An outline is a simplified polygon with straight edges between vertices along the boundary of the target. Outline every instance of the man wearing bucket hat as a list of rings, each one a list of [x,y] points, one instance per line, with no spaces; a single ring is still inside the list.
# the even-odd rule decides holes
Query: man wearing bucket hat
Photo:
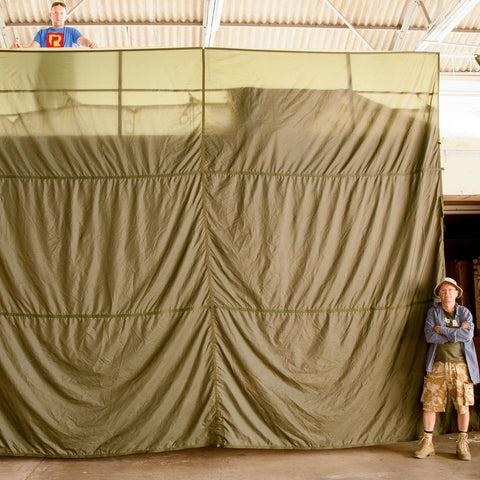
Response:
[[[468,309],[456,303],[456,299],[462,297],[463,291],[454,279],[445,276],[434,289],[434,293],[441,301],[433,305],[429,310],[426,317],[424,330],[428,346],[426,364],[427,374],[425,378],[422,397],[423,409],[423,421],[424,431],[419,448],[413,455],[417,458],[424,458],[435,453],[432,437],[437,412],[445,412],[448,390],[457,412],[457,421],[458,431],[456,451],[459,459],[464,460],[470,460],[471,456],[468,444],[468,431],[470,418],[469,407],[474,404],[474,384],[480,383],[479,369],[473,339],[474,327],[472,315]]]

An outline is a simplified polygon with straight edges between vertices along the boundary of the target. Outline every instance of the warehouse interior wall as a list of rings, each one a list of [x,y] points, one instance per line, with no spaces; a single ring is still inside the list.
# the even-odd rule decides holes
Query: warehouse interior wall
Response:
[[[0,341],[0,454],[63,457],[106,456],[217,445],[256,448],[335,448],[409,440],[417,437],[421,412],[420,398],[426,348],[422,323],[437,279],[444,271],[441,178],[438,121],[438,55],[426,53],[322,53],[185,49],[100,51],[0,51]]]
[[[480,196],[480,186],[477,180],[480,175],[480,76],[471,74],[450,74],[442,73],[440,77],[439,102],[440,148],[441,156],[443,191],[445,196]],[[480,213],[479,207],[477,213]]]

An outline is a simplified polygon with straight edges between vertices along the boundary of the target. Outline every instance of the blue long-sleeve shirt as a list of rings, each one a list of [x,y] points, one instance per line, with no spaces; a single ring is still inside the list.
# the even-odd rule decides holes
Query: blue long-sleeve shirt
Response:
[[[472,315],[466,307],[456,304],[455,318],[460,326],[465,321],[470,324],[469,328],[450,328],[445,326],[445,318],[443,309],[440,302],[434,304],[427,313],[424,329],[426,340],[428,344],[426,367],[427,372],[432,372],[438,345],[449,342],[453,343],[460,342],[462,350],[464,354],[470,377],[474,384],[480,383],[480,378],[479,367],[473,339],[474,327]],[[438,324],[440,327],[440,332],[436,333],[433,328]]]

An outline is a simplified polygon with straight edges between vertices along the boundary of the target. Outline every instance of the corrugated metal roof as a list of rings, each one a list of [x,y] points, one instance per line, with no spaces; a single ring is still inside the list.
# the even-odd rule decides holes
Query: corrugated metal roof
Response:
[[[214,47],[330,51],[364,51],[370,49],[388,51],[393,49],[411,2],[415,2],[415,10],[402,47],[403,50],[414,50],[425,37],[430,23],[449,14],[462,0],[400,0],[224,0],[220,26],[214,38]],[[66,0],[71,13],[68,23],[79,28],[85,36],[94,40],[103,48],[149,48],[201,47],[202,43],[204,0]],[[443,39],[441,44],[427,44],[426,50],[441,52],[441,72],[480,72],[480,68],[473,55],[480,52],[480,1],[465,17],[457,19],[457,27]],[[17,37],[22,45],[28,45],[38,29],[49,24],[50,0],[0,0],[0,47],[8,47]],[[344,20],[354,27],[349,29]]]

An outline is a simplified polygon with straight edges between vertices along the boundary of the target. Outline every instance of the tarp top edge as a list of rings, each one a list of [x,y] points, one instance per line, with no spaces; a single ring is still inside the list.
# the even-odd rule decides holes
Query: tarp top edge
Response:
[[[276,49],[258,49],[219,47],[142,47],[132,48],[100,48],[93,50],[85,48],[72,48],[52,49],[42,48],[38,49],[34,48],[12,49],[6,48],[0,48],[0,53],[30,53],[34,52],[54,54],[64,52],[72,52],[72,51],[85,53],[102,52],[119,52],[142,51],[188,51],[192,50],[205,51],[221,51],[242,52],[257,53],[255,52],[284,54],[285,53],[296,53],[318,55],[351,55],[355,56],[360,55],[385,55],[394,56],[403,55],[440,56],[439,52],[398,51],[390,51],[386,50],[378,51],[340,51],[318,50],[284,49],[280,50]]]

